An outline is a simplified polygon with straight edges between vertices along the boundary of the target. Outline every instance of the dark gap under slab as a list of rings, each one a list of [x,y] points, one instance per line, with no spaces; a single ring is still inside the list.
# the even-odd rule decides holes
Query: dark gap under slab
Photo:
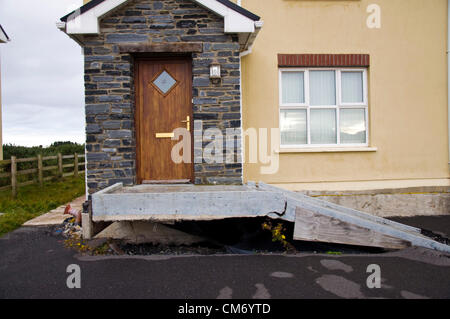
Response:
[[[189,246],[171,246],[144,244],[137,245],[121,243],[120,247],[125,254],[140,255],[163,254],[200,254],[204,255],[219,254],[247,254],[270,253],[284,253],[286,250],[281,243],[272,241],[272,235],[270,231],[263,229],[262,224],[266,222],[270,222],[275,226],[282,223],[286,240],[296,249],[287,253],[291,253],[349,254],[377,254],[386,252],[387,250],[380,248],[356,246],[326,243],[298,241],[292,239],[294,223],[287,222],[280,220],[275,220],[268,218],[232,218],[223,220],[211,221],[190,221],[179,222],[168,226],[187,233],[203,237],[207,239],[205,242]]]

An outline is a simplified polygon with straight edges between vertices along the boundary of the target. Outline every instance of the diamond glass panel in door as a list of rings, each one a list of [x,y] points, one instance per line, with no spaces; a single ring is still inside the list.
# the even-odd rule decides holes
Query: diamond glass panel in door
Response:
[[[176,84],[177,82],[165,69],[160,75],[156,77],[157,78],[153,81],[153,85],[157,87],[163,94],[167,94]]]

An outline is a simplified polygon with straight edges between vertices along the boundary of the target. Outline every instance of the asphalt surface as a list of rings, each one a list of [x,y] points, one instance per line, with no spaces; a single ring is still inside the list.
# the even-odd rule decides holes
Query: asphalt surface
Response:
[[[183,299],[248,298],[429,298],[450,298],[450,257],[438,252],[416,248],[410,248],[403,251],[369,255],[347,255],[337,256],[313,254],[285,255],[237,255],[215,256],[111,256],[99,257],[78,255],[76,251],[64,248],[61,236],[52,235],[48,228],[29,227],[19,229],[0,238],[0,298],[179,298]],[[367,288],[367,266],[374,263],[380,266],[382,287],[371,289]],[[81,288],[69,289],[66,283],[68,276],[67,267],[72,264],[80,265],[81,274]]]
[[[433,231],[435,233],[450,239],[450,215],[442,215],[440,216],[426,216],[404,217],[394,217],[389,219],[415,227],[421,228],[429,231]]]

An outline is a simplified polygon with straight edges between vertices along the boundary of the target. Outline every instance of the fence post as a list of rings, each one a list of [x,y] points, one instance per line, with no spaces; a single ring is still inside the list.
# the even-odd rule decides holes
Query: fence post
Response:
[[[61,179],[63,176],[63,169],[62,154],[60,153],[58,153],[58,174]]]
[[[40,154],[39,153],[37,157],[38,159],[38,180],[41,187],[43,186],[43,166],[42,155]]]
[[[74,176],[77,177],[78,177],[78,155],[76,152],[74,155]]]
[[[13,198],[16,198],[17,196],[17,167],[16,158],[15,156],[11,156],[11,182],[12,194]]]

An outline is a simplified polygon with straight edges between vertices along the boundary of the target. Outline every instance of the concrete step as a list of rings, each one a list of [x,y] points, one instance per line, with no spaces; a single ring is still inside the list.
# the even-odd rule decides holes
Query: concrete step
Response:
[[[285,206],[284,194],[277,192],[262,191],[254,187],[247,185],[196,186],[192,185],[141,185],[126,187],[119,183],[96,193],[92,195],[92,222],[109,221],[123,221],[150,220],[155,221],[210,220],[230,218],[261,217],[266,216],[271,213],[282,214]]]

